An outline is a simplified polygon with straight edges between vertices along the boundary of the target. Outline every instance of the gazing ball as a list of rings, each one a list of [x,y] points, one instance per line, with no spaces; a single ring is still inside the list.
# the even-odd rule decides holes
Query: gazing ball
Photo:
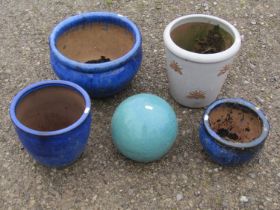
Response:
[[[140,162],[149,162],[160,159],[163,156],[169,151],[176,139],[178,127],[176,115],[172,107],[163,99],[155,95],[149,94],[139,94],[130,97],[123,101],[117,108],[114,113],[111,126],[113,142],[119,151],[121,153],[128,158]]]

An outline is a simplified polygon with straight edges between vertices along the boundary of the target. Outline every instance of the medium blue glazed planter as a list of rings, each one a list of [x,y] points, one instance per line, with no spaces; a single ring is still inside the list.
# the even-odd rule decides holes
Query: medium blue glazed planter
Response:
[[[214,102],[207,108],[205,112],[200,126],[199,133],[200,141],[204,149],[211,159],[217,163],[221,165],[229,166],[233,166],[242,164],[248,161],[254,157],[260,150],[263,146],[266,139],[269,133],[269,124],[267,119],[263,112],[257,107],[253,104],[243,99],[239,98],[233,98],[229,99],[221,99]],[[260,135],[256,138],[248,142],[240,142],[228,140],[222,137],[216,132],[212,128],[209,121],[211,116],[211,112],[220,106],[224,106],[222,105],[227,105],[231,106],[238,107],[242,110],[246,110],[253,113],[259,119],[261,124]]]
[[[142,41],[141,34],[137,26],[132,21],[125,17],[117,14],[106,12],[90,12],[70,17],[59,23],[53,30],[49,38],[50,54],[50,59],[51,65],[54,71],[59,78],[77,83],[82,87],[93,97],[105,97],[113,95],[124,89],[129,84],[136,74],[141,64],[142,58]],[[132,34],[134,41],[132,48],[125,54],[117,59],[102,63],[93,63],[93,64],[78,62],[63,55],[58,49],[56,44],[59,37],[69,30],[89,23],[100,23],[116,25],[128,30]]]
[[[175,112],[172,108],[166,101],[159,97],[151,94],[139,94],[130,97],[123,101],[116,109],[112,119],[112,126],[111,126],[113,142],[119,151],[125,156],[133,160],[140,162],[150,162],[159,159],[167,153],[175,141],[177,134],[178,126]]]
[[[56,80],[47,80],[30,85],[19,92],[13,99],[10,108],[10,116],[20,140],[24,147],[35,160],[44,165],[50,167],[63,167],[68,165],[75,161],[83,152],[87,143],[90,131],[91,120],[90,107],[90,99],[87,93],[79,86],[71,82]]]

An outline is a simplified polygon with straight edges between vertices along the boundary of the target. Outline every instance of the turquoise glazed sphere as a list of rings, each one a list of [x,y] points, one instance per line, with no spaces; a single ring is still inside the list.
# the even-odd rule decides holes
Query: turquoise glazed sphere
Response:
[[[116,109],[112,119],[112,132],[113,142],[119,151],[126,157],[139,162],[150,162],[159,159],[167,153],[175,141],[177,134],[178,126],[175,112],[171,106],[164,100],[156,95],[148,94],[139,94],[130,97],[123,101]]]

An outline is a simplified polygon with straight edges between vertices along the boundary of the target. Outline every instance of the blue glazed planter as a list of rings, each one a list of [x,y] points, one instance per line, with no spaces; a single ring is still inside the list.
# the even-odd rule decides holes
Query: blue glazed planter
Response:
[[[200,126],[199,133],[200,141],[204,149],[211,159],[220,165],[231,166],[243,164],[253,158],[260,150],[263,146],[266,139],[269,133],[269,124],[267,119],[261,110],[253,104],[243,99],[239,98],[234,98],[230,99],[221,99],[214,102],[207,108],[205,112]],[[250,141],[246,142],[242,142],[232,141],[225,138],[212,129],[210,122],[211,112],[219,107],[224,105],[228,106],[237,107],[241,110],[246,110],[247,114],[249,110],[249,112],[254,114],[260,122],[261,127],[260,133],[257,137]]]
[[[123,101],[117,108],[114,113],[112,120],[112,126],[111,126],[113,142],[119,151],[125,156],[133,160],[140,162],[150,162],[159,159],[167,153],[175,141],[177,134],[178,126],[175,112],[172,108],[166,101],[159,97],[151,94],[139,94],[130,97]]]
[[[24,147],[35,160],[44,165],[50,167],[63,167],[68,165],[75,161],[83,152],[87,143],[90,131],[91,120],[90,107],[90,99],[87,93],[79,86],[71,82],[56,80],[47,80],[30,85],[19,92],[13,99],[10,108],[10,116],[20,140]]]
[[[142,58],[142,41],[141,34],[137,26],[132,21],[125,17],[117,14],[106,12],[90,12],[70,17],[59,23],[53,30],[49,38],[50,54],[50,59],[51,65],[54,71],[59,78],[77,83],[82,87],[93,97],[105,97],[113,95],[124,89],[129,84],[136,74],[141,64]],[[105,25],[111,24],[122,27],[130,32],[134,40],[132,47],[127,53],[122,56],[108,62],[100,63],[82,63],[69,58],[62,54],[57,47],[57,41],[60,36],[72,29],[78,27],[92,23],[101,23]]]

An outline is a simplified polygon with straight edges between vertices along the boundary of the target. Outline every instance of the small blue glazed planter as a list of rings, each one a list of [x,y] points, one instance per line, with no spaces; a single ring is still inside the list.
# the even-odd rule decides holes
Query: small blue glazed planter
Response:
[[[49,38],[50,54],[50,59],[51,65],[57,76],[61,79],[71,81],[78,84],[82,87],[93,97],[105,97],[113,95],[125,88],[132,80],[140,67],[142,59],[142,41],[141,34],[137,26],[132,21],[125,17],[117,14],[106,12],[90,12],[70,17],[59,23],[53,30]],[[91,24],[93,23],[112,24],[123,28],[127,30],[132,34],[134,41],[132,48],[124,55],[108,62],[100,63],[84,63],[76,61],[67,57],[59,51],[56,44],[59,37],[73,28],[79,27],[85,24]]]
[[[214,102],[207,108],[204,114],[200,127],[199,133],[200,141],[204,149],[211,159],[217,163],[221,165],[229,166],[233,166],[242,164],[248,161],[254,157],[260,150],[263,146],[266,139],[269,133],[269,123],[266,117],[259,107],[257,107],[253,104],[243,99],[239,98],[232,98],[228,99],[221,99]],[[241,110],[246,110],[254,114],[259,121],[261,125],[260,130],[260,134],[254,139],[248,142],[240,142],[228,140],[213,130],[210,123],[211,112],[217,108],[224,105],[240,107]]]
[[[19,92],[13,99],[10,108],[10,116],[18,136],[24,147],[35,160],[44,165],[50,167],[64,167],[74,162],[83,152],[87,143],[90,131],[91,120],[90,107],[90,99],[87,93],[79,86],[71,82],[58,80],[46,80],[30,85]]]

